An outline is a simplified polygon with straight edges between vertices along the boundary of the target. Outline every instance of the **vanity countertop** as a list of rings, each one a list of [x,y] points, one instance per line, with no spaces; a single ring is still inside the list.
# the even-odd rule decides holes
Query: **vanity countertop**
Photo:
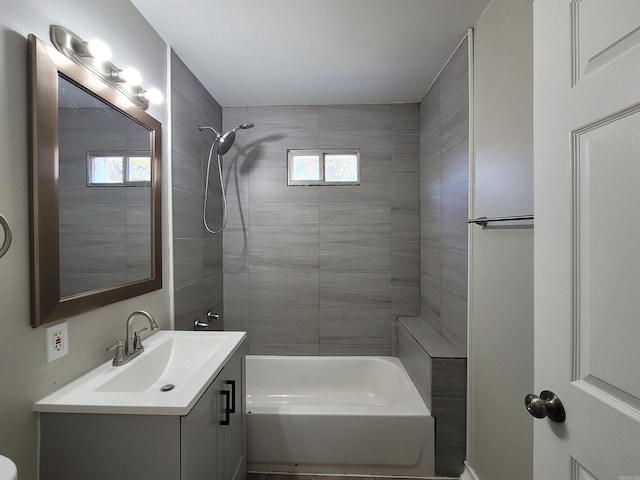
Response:
[[[145,351],[125,365],[113,367],[110,360],[35,403],[34,410],[39,412],[121,414],[164,415],[186,415],[222,369],[247,336],[245,332],[161,331],[144,340]],[[162,387],[171,389],[162,392]]]

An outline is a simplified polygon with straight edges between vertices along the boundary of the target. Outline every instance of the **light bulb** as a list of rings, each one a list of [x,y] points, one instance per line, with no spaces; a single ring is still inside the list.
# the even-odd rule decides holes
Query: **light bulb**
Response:
[[[110,60],[112,55],[111,50],[107,44],[101,40],[97,39],[92,39],[86,43],[86,49],[89,54],[96,60],[105,62]]]
[[[159,89],[155,88],[152,88],[144,92],[144,95],[149,102],[153,104],[159,104],[163,103],[164,97],[162,93]]]
[[[124,69],[120,72],[120,78],[127,83],[133,86],[139,86],[142,82],[142,77],[140,73],[134,68],[129,67]]]

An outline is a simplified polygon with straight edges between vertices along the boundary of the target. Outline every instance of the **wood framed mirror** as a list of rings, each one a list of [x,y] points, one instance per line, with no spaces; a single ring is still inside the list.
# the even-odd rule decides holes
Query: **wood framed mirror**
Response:
[[[32,326],[36,327],[162,288],[161,223],[161,124],[86,68],[75,63],[35,36],[29,34],[30,111],[31,269]]]

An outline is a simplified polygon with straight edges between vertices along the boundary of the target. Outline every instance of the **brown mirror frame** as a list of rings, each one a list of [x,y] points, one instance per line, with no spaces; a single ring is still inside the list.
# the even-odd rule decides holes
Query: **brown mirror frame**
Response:
[[[140,295],[162,288],[161,184],[161,123],[135,105],[124,96],[104,83],[94,74],[68,59],[52,47],[33,35],[29,35],[30,136],[31,240],[31,272],[32,324],[34,328],[38,326]],[[151,155],[152,172],[151,215],[151,278],[61,298],[60,294],[58,150],[58,79],[61,75],[149,130],[152,150]]]

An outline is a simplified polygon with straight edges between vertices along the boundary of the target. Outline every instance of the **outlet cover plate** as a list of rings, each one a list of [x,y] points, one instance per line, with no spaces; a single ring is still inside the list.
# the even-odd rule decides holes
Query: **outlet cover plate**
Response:
[[[50,327],[46,328],[46,351],[47,363],[67,355],[69,352],[69,344],[67,322],[63,322]]]

